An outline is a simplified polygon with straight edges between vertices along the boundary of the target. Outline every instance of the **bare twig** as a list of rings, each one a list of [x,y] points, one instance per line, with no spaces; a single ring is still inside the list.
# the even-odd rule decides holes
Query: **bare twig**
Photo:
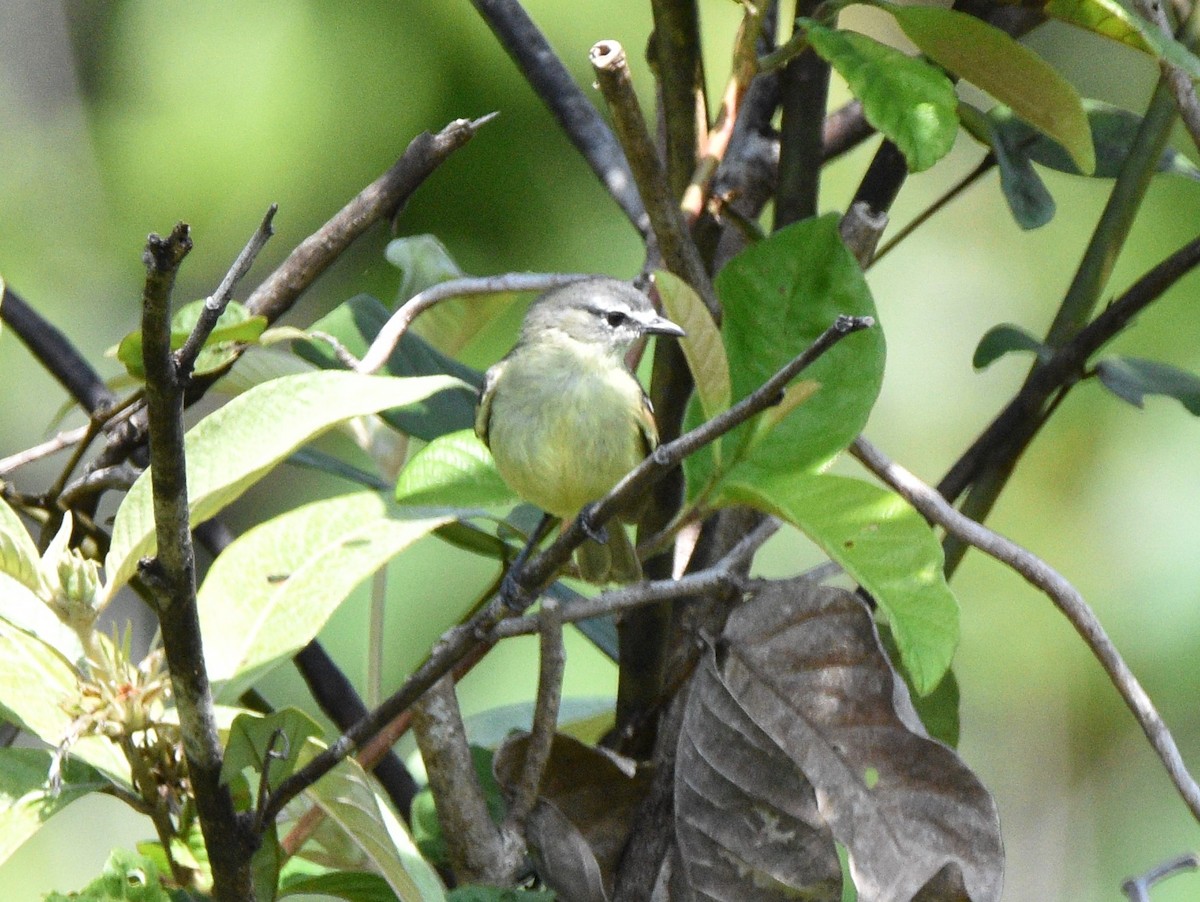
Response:
[[[1200,149],[1200,104],[1192,78],[1182,67],[1163,59],[1159,63],[1164,77],[1170,85],[1182,121],[1197,148]],[[1159,28],[1169,40],[1174,34],[1163,3],[1158,0],[1134,0],[1134,6],[1141,15]],[[1197,4],[1193,4],[1183,27],[1189,35],[1195,35],[1200,19]]]
[[[22,467],[71,447],[78,445],[89,433],[91,426],[86,424],[74,429],[61,432],[49,440],[4,458],[0,458],[0,479]]]
[[[439,303],[450,298],[493,294],[503,292],[541,292],[587,278],[584,274],[511,273],[497,276],[461,278],[439,283],[416,294],[395,311],[376,336],[368,350],[356,368],[359,372],[374,373],[383,367],[412,322],[422,313]]]
[[[393,166],[364,189],[314,234],[304,240],[272,274],[258,286],[245,304],[252,313],[265,315],[272,323],[289,309],[299,297],[350,245],[374,223],[394,216],[417,187],[453,152],[469,141],[481,126],[493,118],[494,114],[474,120],[457,119],[435,135],[425,132],[415,138]]]
[[[331,769],[356,748],[406,711],[424,692],[465,657],[488,645],[488,633],[500,622],[516,613],[497,597],[467,622],[445,632],[428,658],[395,693],[305,765],[279,784],[265,807],[264,819],[276,817],[288,802]],[[803,353],[786,365],[760,388],[716,418],[656,450],[589,511],[590,526],[603,524],[685,457],[740,425],[775,402],[784,386],[848,334],[873,325],[871,318],[842,316]],[[517,576],[517,588],[527,594],[540,587],[562,566],[587,535],[580,517]]]
[[[1060,574],[1049,565],[1022,547],[957,511],[934,489],[888,458],[860,436],[851,447],[852,454],[878,477],[909,501],[922,515],[958,538],[1008,566],[1045,593],[1064,615],[1090,649],[1126,703],[1162,762],[1170,779],[1196,819],[1200,821],[1200,788],[1188,771],[1172,735],[1149,697],[1116,648],[1082,595]]]
[[[1156,883],[1182,872],[1200,868],[1200,856],[1196,853],[1186,853],[1156,866],[1145,873],[1135,878],[1130,878],[1123,882],[1122,889],[1131,902],[1150,902],[1150,888]]]
[[[595,107],[576,84],[543,35],[516,0],[471,0],[474,6],[487,23],[539,97],[558,121],[564,132],[641,235],[648,239],[651,233],[649,220],[621,147]]]
[[[838,157],[859,145],[874,133],[874,129],[866,120],[863,114],[861,101],[852,100],[826,116],[822,131],[822,160],[827,162]]]
[[[246,274],[262,249],[273,234],[272,221],[278,208],[276,204],[271,204],[261,223],[237,257],[216,290],[205,300],[203,310],[190,335],[175,355],[177,371],[181,380],[189,378],[198,355],[231,299],[234,287]]]
[[[600,89],[611,111],[617,136],[625,150],[657,240],[658,248],[668,269],[690,284],[697,292],[715,317],[720,308],[708,274],[694,242],[686,229],[681,211],[668,186],[663,168],[647,129],[640,105],[634,92],[625,52],[618,41],[601,41],[592,47],[590,57]]]
[[[543,774],[550,755],[557,724],[565,662],[562,635],[562,611],[557,601],[546,597],[537,616],[540,645],[540,668],[535,708],[523,764],[508,811],[507,824],[519,833],[523,831],[524,824],[536,801]]]
[[[167,238],[150,235],[144,257],[147,269],[142,311],[143,355],[150,434],[150,456],[158,557],[144,562],[139,572],[152,592],[161,627],[163,644],[171,676],[190,779],[213,872],[215,898],[225,902],[251,897],[250,857],[256,843],[245,822],[235,811],[228,787],[221,784],[222,752],[205,665],[196,602],[195,561],[189,526],[183,428],[183,387],[176,370],[170,344],[170,295],[178,268],[192,246],[187,225],[180,222]]]

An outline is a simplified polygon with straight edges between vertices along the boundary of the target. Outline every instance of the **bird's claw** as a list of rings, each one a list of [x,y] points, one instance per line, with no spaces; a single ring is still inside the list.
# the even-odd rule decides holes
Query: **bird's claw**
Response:
[[[601,544],[605,544],[609,541],[606,527],[593,525],[592,519],[598,505],[594,503],[586,506],[582,509],[578,517],[581,529],[589,539]]]

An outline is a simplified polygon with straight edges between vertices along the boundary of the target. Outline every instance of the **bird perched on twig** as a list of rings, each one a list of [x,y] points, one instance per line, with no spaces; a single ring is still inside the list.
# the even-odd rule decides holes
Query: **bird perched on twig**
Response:
[[[546,292],[530,305],[514,348],[488,371],[476,415],[475,432],[491,451],[500,475],[516,494],[551,515],[568,520],[605,495],[657,446],[658,434],[651,404],[624,359],[634,341],[646,335],[684,336],[684,330],[656,312],[647,296],[623,281],[598,276]],[[592,582],[632,582],[641,578],[640,562],[622,526],[615,524],[581,546],[576,557],[582,578]]]

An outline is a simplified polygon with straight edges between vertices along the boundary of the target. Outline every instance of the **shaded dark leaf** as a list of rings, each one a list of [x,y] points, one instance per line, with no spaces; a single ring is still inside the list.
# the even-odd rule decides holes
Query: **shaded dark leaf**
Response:
[[[1191,414],[1200,416],[1200,378],[1188,372],[1161,362],[1129,357],[1113,357],[1100,362],[1096,367],[1097,374],[1102,384],[1114,394],[1139,408],[1144,406],[1144,397],[1149,394],[1176,398]]]
[[[1043,360],[1047,359],[1051,352],[1049,348],[1036,338],[1018,326],[1007,324],[1002,324],[993,327],[982,337],[974,353],[972,362],[975,369],[982,370],[1001,357],[1012,352],[1031,351]]]
[[[845,591],[793,580],[769,583],[730,617],[719,651],[702,670],[689,697],[680,756],[677,787],[694,785],[699,799],[719,803],[717,809],[678,827],[681,852],[692,884],[715,900],[732,898],[715,890],[743,882],[742,900],[783,898],[784,881],[797,870],[795,849],[788,859],[763,842],[767,826],[795,823],[795,816],[777,802],[800,793],[777,793],[761,799],[738,792],[749,769],[758,785],[795,785],[801,774],[812,786],[818,810],[836,841],[846,846],[859,898],[872,900],[949,899],[994,900],[1000,898],[1003,858],[995,804],[980,782],[950,749],[913,731],[895,701],[897,679],[881,649],[869,611],[857,597]],[[729,732],[727,741],[707,751],[703,765],[684,766],[683,742],[705,743],[704,731],[731,721],[719,704],[735,703],[741,722],[752,721],[757,733]],[[706,781],[706,773],[715,768],[738,777],[728,780],[724,795]],[[761,738],[768,736],[777,754],[763,756]],[[743,879],[748,866],[772,881]],[[743,818],[744,829],[734,829],[741,811],[753,812],[758,819]],[[726,831],[714,837],[708,823],[722,824]],[[792,897],[809,886],[794,886]]]
[[[543,814],[547,831],[562,818],[566,817],[585,842],[600,870],[603,887],[611,888],[618,858],[627,838],[634,810],[647,793],[650,779],[647,773],[635,770],[632,762],[584,744],[564,734],[556,734],[539,790],[539,799],[551,803],[557,813]],[[496,755],[495,764],[497,778],[506,789],[514,784],[523,766],[528,734],[516,734],[501,746]],[[590,867],[578,862],[582,853],[573,851],[575,840],[567,837],[550,851],[565,856],[562,862],[542,851],[548,866],[564,867],[570,864],[570,870],[576,877],[588,873]],[[564,892],[565,899],[577,898]],[[548,884],[555,885],[544,873]]]

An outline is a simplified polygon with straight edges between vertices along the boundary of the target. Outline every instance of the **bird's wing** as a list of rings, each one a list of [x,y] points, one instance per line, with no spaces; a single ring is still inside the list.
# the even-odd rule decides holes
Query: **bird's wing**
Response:
[[[474,425],[474,432],[485,445],[489,445],[489,433],[491,409],[495,388],[503,369],[506,364],[506,360],[501,360],[487,370],[483,387],[477,407]]]
[[[659,438],[652,403],[643,390],[641,397],[642,402],[637,413],[637,421],[645,446],[645,454],[649,455],[659,444]]]

